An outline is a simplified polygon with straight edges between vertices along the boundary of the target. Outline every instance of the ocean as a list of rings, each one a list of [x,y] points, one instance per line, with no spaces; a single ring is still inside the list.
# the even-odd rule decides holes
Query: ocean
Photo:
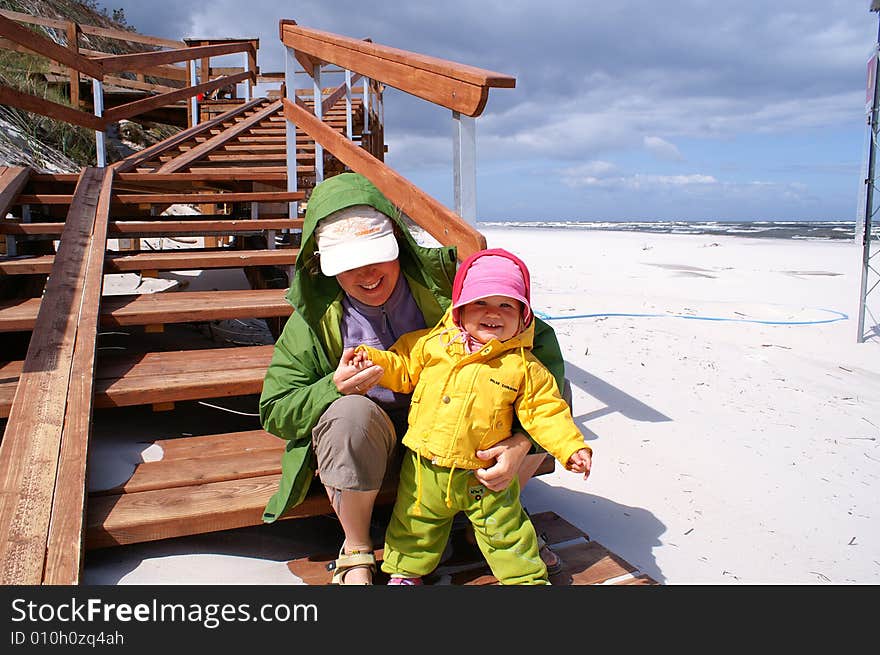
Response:
[[[795,239],[816,240],[855,240],[856,221],[638,221],[627,222],[605,221],[562,221],[540,220],[538,221],[477,221],[477,228],[531,228],[619,231],[653,233],[734,236],[757,238]],[[874,229],[872,233],[872,240],[880,239],[880,230]]]

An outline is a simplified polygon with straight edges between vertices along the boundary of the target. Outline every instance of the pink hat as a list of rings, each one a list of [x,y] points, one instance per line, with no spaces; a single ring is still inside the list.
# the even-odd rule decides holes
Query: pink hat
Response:
[[[524,325],[528,326],[532,319],[530,304],[530,279],[529,272],[525,264],[513,254],[500,248],[479,251],[467,258],[458,269],[453,285],[452,297],[453,305],[452,319],[458,324],[460,307],[476,300],[495,295],[500,295],[516,299],[523,304],[523,313]]]

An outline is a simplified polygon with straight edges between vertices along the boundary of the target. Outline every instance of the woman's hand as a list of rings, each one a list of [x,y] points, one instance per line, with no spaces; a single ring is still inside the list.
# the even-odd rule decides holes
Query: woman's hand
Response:
[[[477,450],[476,455],[480,460],[495,461],[492,465],[474,471],[474,475],[479,482],[492,491],[500,491],[506,489],[517,475],[520,467],[531,448],[531,442],[526,436],[520,433],[516,433],[486,450]]]
[[[384,371],[380,366],[371,363],[365,367],[363,359],[357,356],[353,348],[345,348],[338,366],[333,375],[333,380],[339,392],[344,395],[363,394],[378,383]]]

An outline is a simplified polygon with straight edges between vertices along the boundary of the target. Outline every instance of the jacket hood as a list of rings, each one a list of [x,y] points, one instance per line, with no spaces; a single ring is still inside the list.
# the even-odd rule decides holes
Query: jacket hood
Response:
[[[534,345],[536,326],[533,320],[529,325],[524,327],[521,331],[512,337],[502,342],[498,342],[500,346],[496,353],[512,350],[516,350],[520,348],[532,349]],[[457,335],[462,330],[457,321],[453,316],[456,311],[450,306],[445,313],[438,325],[434,328],[434,332],[440,336],[444,343],[450,343],[455,340],[454,336],[451,338],[445,335]],[[497,342],[493,338],[492,342]]]
[[[309,199],[303,225],[301,248],[296,260],[287,299],[304,320],[314,328],[326,313],[330,305],[341,295],[342,291],[335,277],[327,277],[320,272],[316,258],[317,245],[315,233],[318,222],[337,211],[356,205],[369,205],[392,219],[399,247],[399,259],[402,273],[411,281],[419,284],[433,291],[437,290],[437,280],[448,279],[448,275],[442,268],[448,265],[432,254],[439,250],[418,245],[412,236],[398,208],[392,203],[363,175],[348,172],[326,179],[314,188]],[[452,262],[454,267],[456,249],[452,247],[440,248],[444,258]]]
[[[523,261],[508,251],[500,248],[494,248],[478,251],[465,259],[457,270],[453,284],[452,295],[452,317],[457,325],[459,321],[460,308],[456,308],[462,295],[462,291],[468,271],[479,258],[490,256],[500,256],[510,260],[518,267],[522,275],[525,288],[524,298],[528,306],[528,310],[525,314],[525,326],[529,326],[532,322],[533,314],[531,310],[531,300],[530,295],[531,287],[529,270]]]

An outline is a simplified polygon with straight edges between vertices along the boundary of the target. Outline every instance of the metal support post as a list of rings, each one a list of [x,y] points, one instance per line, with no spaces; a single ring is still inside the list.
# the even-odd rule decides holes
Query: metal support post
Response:
[[[869,271],[874,271],[871,265],[872,225],[874,213],[875,169],[876,150],[878,131],[878,99],[880,99],[880,84],[878,84],[878,73],[880,73],[880,28],[878,28],[878,35],[873,54],[868,63],[868,93],[871,101],[868,120],[867,174],[864,182],[865,186],[862,228],[862,259],[859,303],[857,325],[857,343],[863,343],[865,338],[865,317],[867,306],[867,296],[877,285],[876,281],[869,289],[868,284]]]
[[[252,88],[252,80],[249,78],[244,81],[245,89],[245,99],[248,103],[252,99],[253,95]],[[244,61],[244,70],[248,72],[250,63],[249,52],[243,53]]]
[[[323,111],[322,105],[323,97],[323,93],[321,85],[321,65],[317,63],[314,67],[313,80],[313,98],[314,114],[319,121],[322,121]],[[315,186],[324,180],[323,168],[323,147],[315,140]]]
[[[103,93],[103,88],[101,80],[93,79],[93,94],[94,114],[98,117],[102,117],[104,108]],[[97,167],[102,168],[106,166],[106,146],[105,139],[106,135],[105,131],[96,131],[96,155]]]
[[[458,112],[453,111],[453,168],[455,211],[469,223],[475,224],[477,216],[476,207],[476,145],[475,118],[463,116]]]
[[[346,135],[349,140],[353,140],[352,109],[352,100],[351,71],[346,68],[345,73],[346,103]]]
[[[370,134],[369,121],[369,117],[371,105],[371,97],[369,91],[369,85],[370,79],[364,75],[363,80],[363,104],[364,124],[362,134]]]
[[[190,98],[190,105],[192,121],[192,125],[194,126],[199,124],[199,108],[198,99],[195,95]],[[188,64],[190,80],[190,86],[193,87],[198,84],[195,60],[190,60]]]
[[[296,125],[285,117],[287,188],[287,192],[296,192],[298,188],[296,142],[297,134]],[[293,48],[285,47],[285,80],[286,98],[293,103],[296,99],[296,68],[297,64]],[[288,202],[289,214],[288,218],[298,219],[298,201]],[[286,229],[282,232],[285,238],[290,239],[290,231]],[[288,272],[288,279],[292,279],[292,266]]]

